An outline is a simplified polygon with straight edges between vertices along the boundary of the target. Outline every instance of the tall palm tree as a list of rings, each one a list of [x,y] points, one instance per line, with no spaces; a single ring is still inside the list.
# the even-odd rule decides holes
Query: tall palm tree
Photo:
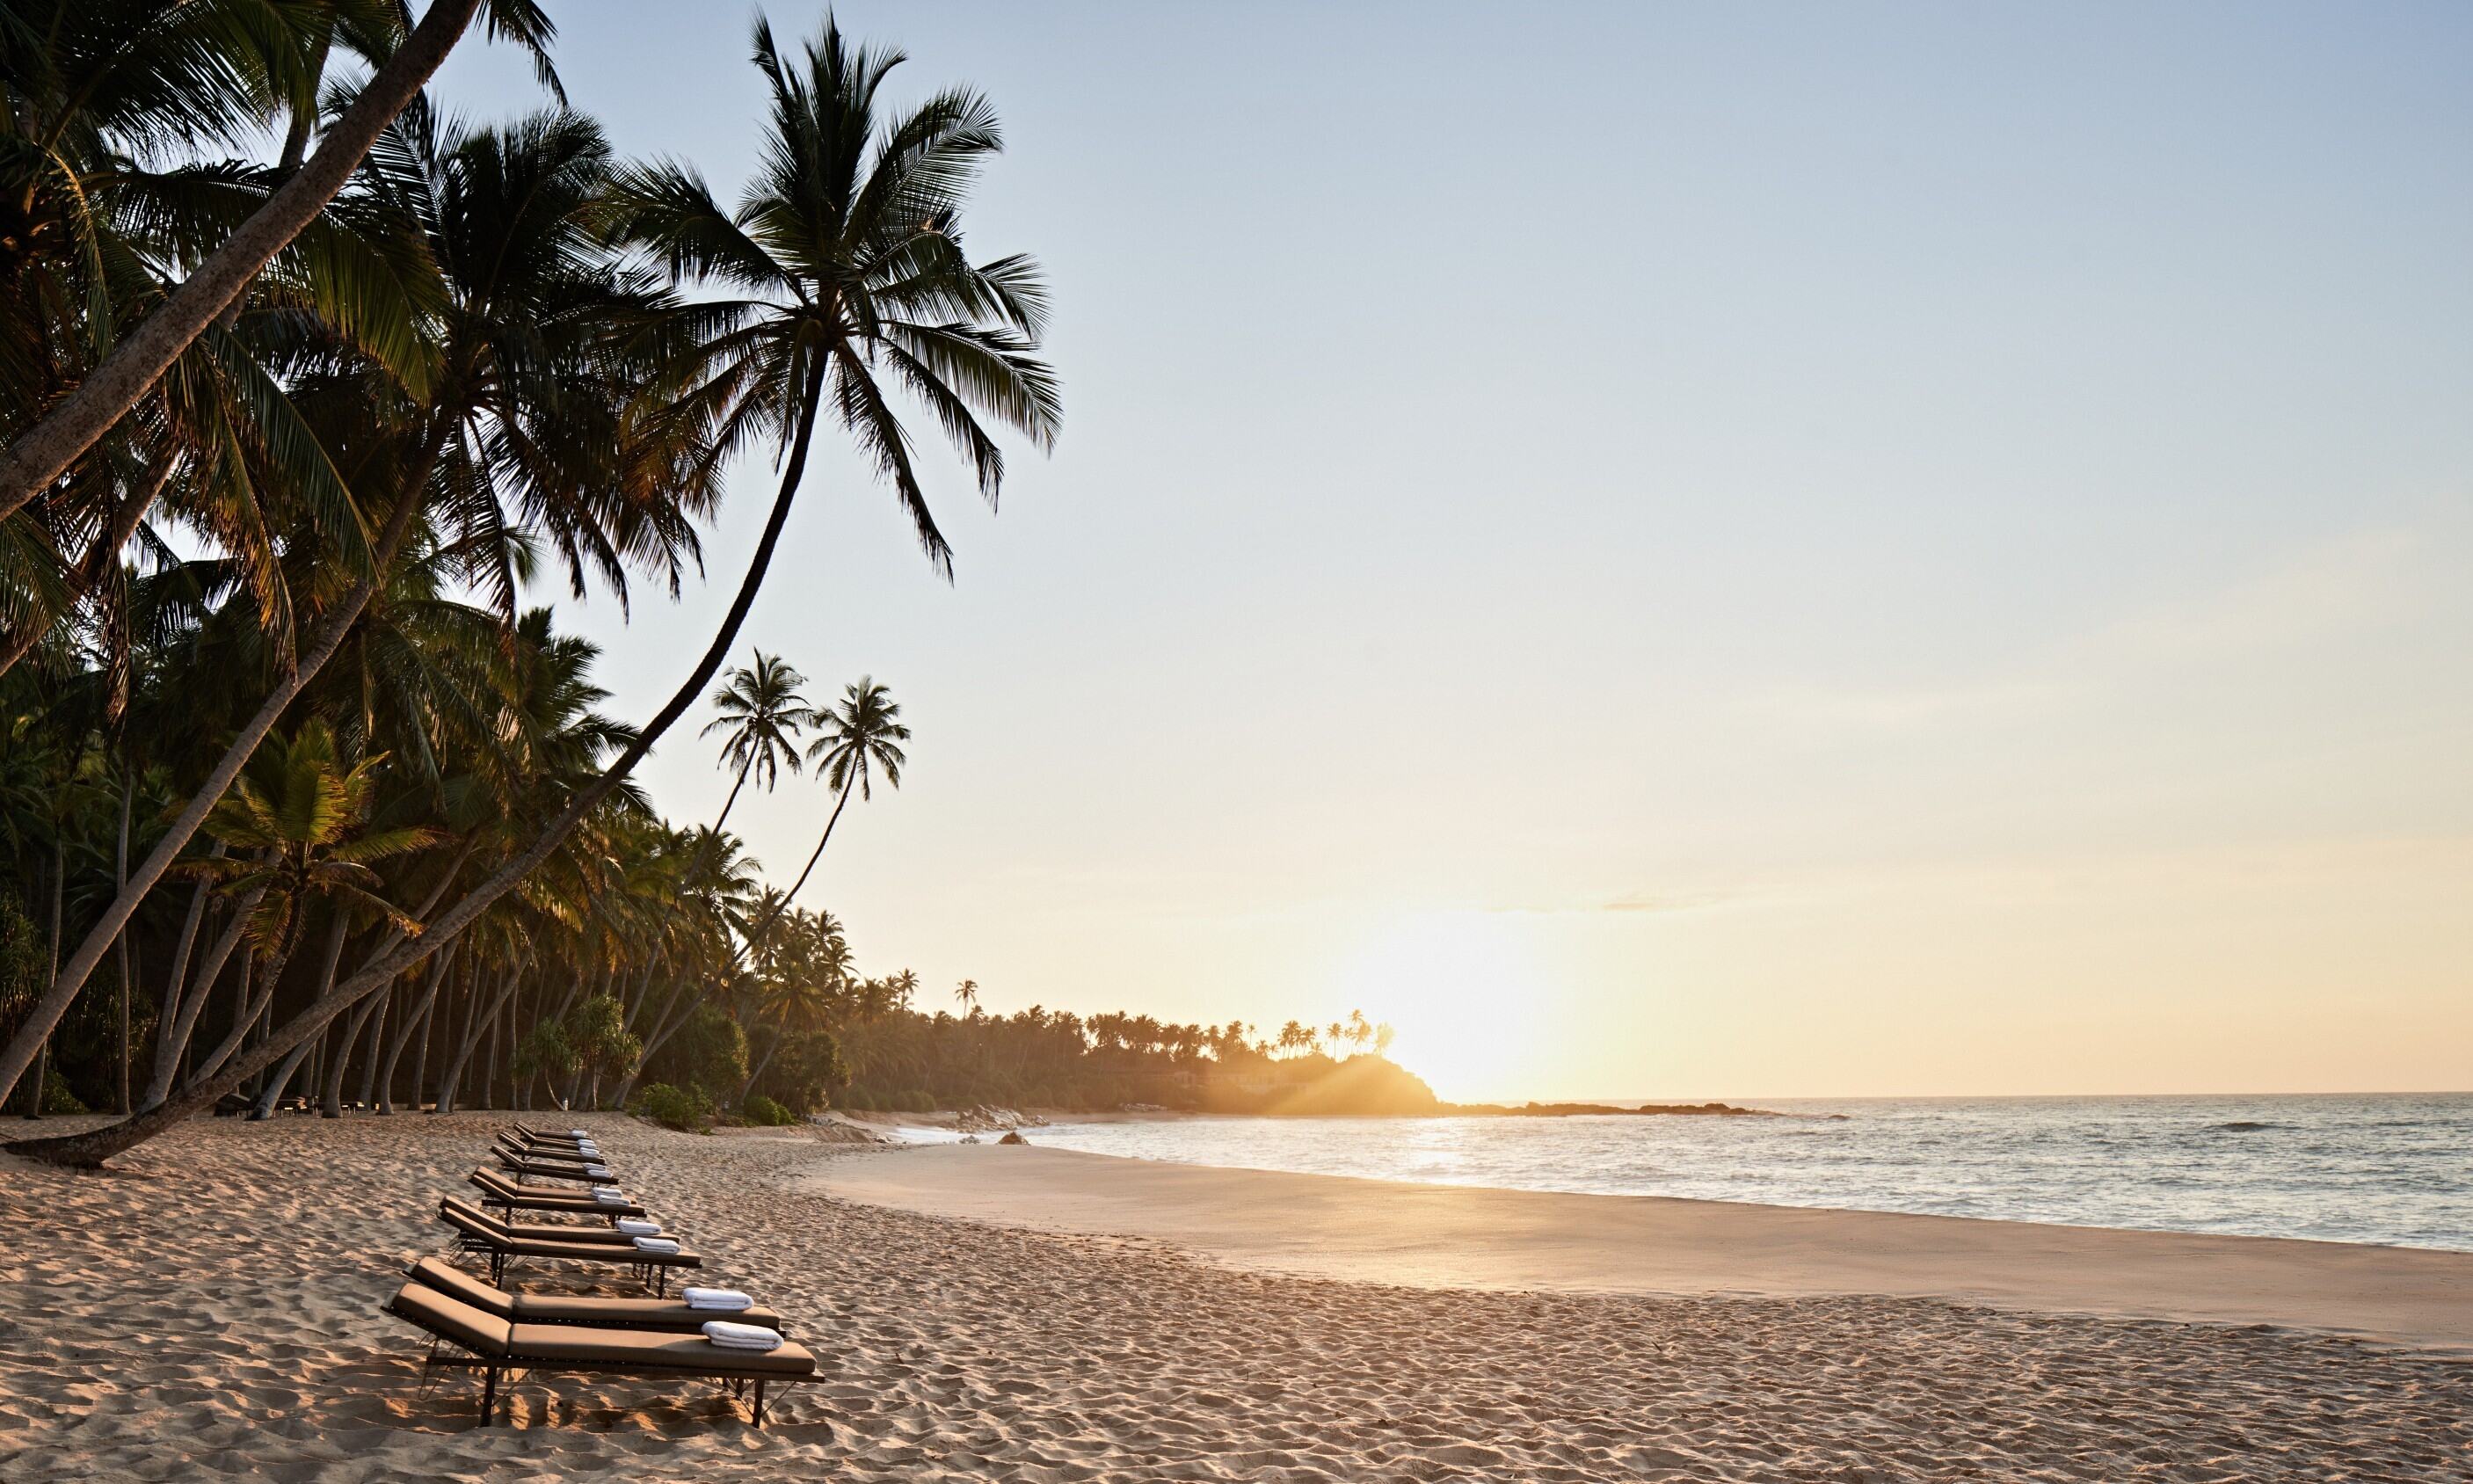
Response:
[[[710,829],[718,836],[741,790],[752,775],[768,794],[784,765],[795,775],[802,768],[798,745],[802,731],[817,722],[817,714],[799,692],[806,678],[780,658],[756,650],[753,665],[733,669],[710,700],[721,715],[706,726],[700,735],[724,734],[723,762],[736,767],[732,787]]]
[[[889,787],[899,788],[906,758],[900,744],[910,739],[910,730],[899,721],[900,706],[891,701],[886,687],[864,676],[847,687],[841,702],[819,717],[820,737],[809,746],[809,759],[819,763],[818,773],[837,793],[836,803],[817,845],[796,881],[783,896],[793,899],[812,872],[853,789],[864,800],[872,798],[872,777],[880,771]]]
[[[667,401],[664,419],[700,419],[701,446],[716,459],[764,437],[782,452],[782,477],[746,572],[712,642],[685,682],[595,780],[576,790],[531,844],[430,922],[430,930],[341,982],[248,1053],[156,1110],[86,1134],[15,1143],[12,1153],[92,1165],[191,1116],[447,943],[548,858],[692,706],[720,668],[764,580],[804,473],[817,419],[828,409],[893,487],[936,568],[949,574],[949,548],[933,522],[895,402],[901,394],[925,406],[973,468],[982,494],[994,505],[1002,484],[1003,457],[979,419],[984,415],[1050,448],[1062,419],[1055,373],[1036,356],[1046,312],[1045,289],[1034,261],[1020,254],[974,265],[963,252],[957,222],[979,168],[1003,143],[993,108],[973,90],[948,89],[900,116],[879,116],[876,94],[901,54],[852,45],[830,20],[798,70],[784,63],[765,24],[756,26],[756,62],[767,81],[772,113],[761,167],[735,212],[722,209],[701,179],[673,164],[633,171],[617,194],[618,223],[680,281],[735,291],[733,297],[693,299],[644,332],[672,362],[647,380],[646,398]],[[0,1085],[23,1070],[0,1060]],[[696,466],[691,460],[660,466],[662,474]],[[0,470],[0,504],[13,482]]]
[[[979,991],[974,979],[963,979],[957,986],[954,992],[955,1000],[962,1005],[966,1017],[974,1016],[978,1008]]]

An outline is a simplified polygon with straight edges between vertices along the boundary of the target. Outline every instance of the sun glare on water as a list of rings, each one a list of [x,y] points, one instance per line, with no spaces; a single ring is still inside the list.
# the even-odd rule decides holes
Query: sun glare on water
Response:
[[[1337,979],[1351,1005],[1398,1031],[1392,1058],[1423,1077],[1447,1100],[1475,1100],[1507,1096],[1506,1087],[1534,1081],[1546,1047],[1539,1032],[1541,1004],[1552,988],[1518,920],[1507,914],[1469,911],[1436,911],[1405,915],[1381,927],[1342,969]]]

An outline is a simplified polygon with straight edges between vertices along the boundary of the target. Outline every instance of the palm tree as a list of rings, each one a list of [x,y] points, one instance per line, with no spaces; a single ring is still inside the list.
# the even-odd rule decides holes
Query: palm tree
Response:
[[[236,854],[193,861],[185,870],[217,882],[227,896],[253,899],[247,930],[271,992],[300,942],[313,902],[323,898],[368,909],[408,934],[419,934],[421,925],[377,894],[374,862],[426,849],[437,840],[435,831],[416,826],[365,831],[383,754],[345,768],[338,759],[331,731],[322,720],[306,721],[291,740],[261,753],[258,762],[210,815],[206,826]]]
[[[809,749],[809,759],[819,763],[818,773],[837,793],[837,801],[817,845],[796,881],[784,895],[785,900],[795,897],[812,872],[854,787],[863,801],[872,798],[872,775],[880,770],[889,787],[899,788],[906,758],[900,744],[910,739],[910,730],[898,721],[900,708],[883,685],[866,677],[847,686],[841,703],[819,718],[821,734]]]
[[[705,728],[700,735],[724,734],[723,762],[737,767],[732,787],[711,829],[717,836],[751,774],[769,794],[784,765],[795,775],[801,766],[798,745],[801,732],[817,722],[817,714],[798,690],[806,679],[779,657],[756,651],[753,665],[733,669],[711,701],[721,714]]]
[[[384,131],[414,100],[477,12],[484,0],[435,0],[324,132],[318,147],[102,357],[67,395],[0,451],[0,520],[36,497],[132,411],[188,347],[210,328],[267,265],[318,219],[363,163]],[[12,39],[46,35],[92,38],[90,51],[70,54],[99,75],[70,75],[11,66],[12,81],[39,78],[70,100],[36,141],[44,148],[80,135],[107,140],[129,129],[178,135],[182,127],[250,121],[242,102],[212,97],[214,81],[275,74],[297,123],[315,103],[317,66],[336,36],[297,37],[295,46],[231,56],[231,37],[262,36],[276,29],[253,14],[264,7],[232,3],[165,6],[141,0],[51,0],[45,16],[12,15]],[[532,0],[488,0],[490,29],[529,48],[545,73],[544,49],[555,29]],[[357,4],[334,6],[329,17],[346,41],[373,36],[385,39],[389,6]],[[119,106],[118,116],[97,108],[98,98]],[[57,49],[40,60],[58,63]]]
[[[636,481],[646,443],[666,447],[667,429],[640,438],[626,431],[622,408],[657,371],[643,353],[613,353],[610,324],[654,312],[659,301],[616,275],[601,222],[612,156],[599,128],[572,113],[546,111],[499,130],[461,131],[416,108],[388,132],[375,179],[357,207],[403,220],[438,274],[440,301],[424,323],[431,400],[413,404],[396,382],[322,341],[301,355],[290,398],[342,453],[338,474],[366,504],[387,512],[384,527],[346,570],[357,578],[316,615],[312,631],[188,800],[73,954],[0,1060],[0,1090],[12,1085],[34,1056],[33,1035],[57,1023],[121,927],[164,874],[256,748],[349,637],[396,573],[399,553],[433,546],[450,577],[497,600],[511,628],[518,531],[539,530],[565,559],[572,587],[593,569],[622,594],[626,562],[674,573],[685,535],[683,515],[715,497],[711,475],[674,478],[667,494],[677,514],[649,514]]]
[[[967,1017],[975,1017],[978,1006],[979,991],[973,979],[964,979],[957,985],[954,994],[956,1001],[962,1005]]]
[[[722,209],[700,178],[673,164],[632,171],[617,195],[619,224],[679,280],[737,291],[739,297],[693,300],[645,323],[634,351],[652,362],[639,400],[664,403],[658,429],[675,444],[682,423],[703,435],[651,472],[661,479],[699,469],[767,435],[783,454],[781,481],[745,574],[713,640],[688,679],[598,778],[575,791],[531,844],[430,922],[430,930],[351,975],[216,1074],[153,1111],[86,1134],[12,1144],[12,1153],[92,1165],[195,1114],[368,995],[437,951],[545,861],[691,706],[721,667],[765,578],[805,470],[817,419],[828,408],[894,488],[937,569],[950,573],[949,549],[933,522],[894,402],[897,392],[925,405],[975,471],[982,494],[994,504],[1002,484],[1002,456],[978,418],[987,416],[1050,448],[1062,419],[1056,376],[1035,354],[1045,319],[1045,290],[1035,264],[1021,254],[974,265],[963,253],[957,223],[979,166],[1002,147],[995,111],[975,91],[948,89],[900,117],[879,118],[876,94],[901,55],[851,45],[829,19],[802,74],[784,64],[764,23],[756,28],[756,62],[768,81],[773,117],[762,166],[736,212]],[[0,1057],[0,1086],[23,1071],[13,1046]],[[0,504],[14,482],[0,468]]]

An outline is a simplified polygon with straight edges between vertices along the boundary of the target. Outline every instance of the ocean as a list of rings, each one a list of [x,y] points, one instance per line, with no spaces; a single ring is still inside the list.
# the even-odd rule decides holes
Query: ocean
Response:
[[[1651,1195],[2108,1227],[2245,1234],[2473,1251],[2473,1093],[2430,1094],[1809,1100],[1762,1101],[1786,1117],[1640,1116],[1376,1118],[1214,1117],[1111,1123],[1060,1123],[1028,1135],[1038,1144],[1141,1159],[1389,1180],[1588,1193]]]

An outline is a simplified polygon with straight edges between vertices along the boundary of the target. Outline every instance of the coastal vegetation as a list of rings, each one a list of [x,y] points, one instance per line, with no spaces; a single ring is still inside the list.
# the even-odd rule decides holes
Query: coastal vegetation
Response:
[[[19,1154],[89,1164],[236,1097],[261,1110],[295,1088],[329,1112],[407,1101],[623,1102],[648,1069],[724,1100],[815,1101],[836,1073],[805,969],[839,951],[839,925],[756,885],[756,866],[720,828],[670,825],[630,777],[720,674],[764,582],[820,435],[850,439],[895,496],[939,572],[952,562],[913,459],[922,410],[995,504],[1005,472],[997,430],[1050,446],[1062,420],[1057,377],[1040,358],[1046,290],[1028,256],[972,260],[959,227],[978,172],[1004,145],[992,104],[966,87],[896,108],[885,85],[903,57],[825,27],[786,52],[759,20],[752,47],[767,119],[757,174],[728,205],[685,164],[624,160],[557,85],[548,20],[523,0],[440,0],[415,23],[396,6],[204,0],[181,7],[10,0],[0,44],[0,1096],[30,1113],[91,1103],[125,1114],[105,1128],[11,1145]],[[765,457],[780,473],[748,563],[700,660],[644,722],[609,715],[592,648],[522,596],[544,583],[626,603],[683,590],[738,462]],[[544,106],[509,121],[452,121],[420,89],[474,17],[540,61]],[[838,794],[816,852],[851,797],[899,780],[900,728],[883,687],[863,681],[827,717],[818,761]],[[781,758],[740,754],[738,781],[773,785]]]

